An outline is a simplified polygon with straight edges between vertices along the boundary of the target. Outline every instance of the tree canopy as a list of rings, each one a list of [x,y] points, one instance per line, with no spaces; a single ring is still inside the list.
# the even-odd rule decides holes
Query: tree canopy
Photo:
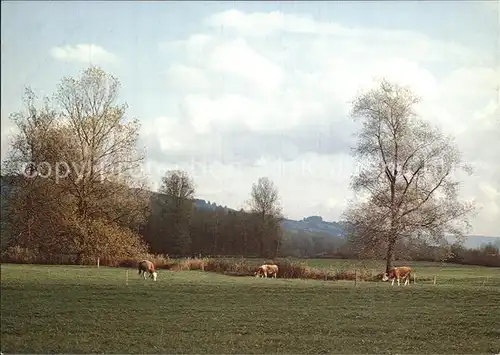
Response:
[[[147,194],[142,190],[137,172],[144,158],[137,146],[138,133],[140,126],[137,119],[130,120],[126,118],[126,104],[116,104],[120,85],[118,79],[98,68],[92,67],[83,71],[78,78],[67,77],[62,79],[53,99],[45,98],[42,105],[38,105],[35,93],[28,88],[25,95],[25,109],[10,116],[18,129],[3,168],[3,173],[17,178],[16,188],[11,191],[5,214],[12,243],[42,250],[48,253],[75,254],[79,263],[100,256],[132,255],[145,250],[145,246],[137,232],[140,224],[144,222],[147,212]]]

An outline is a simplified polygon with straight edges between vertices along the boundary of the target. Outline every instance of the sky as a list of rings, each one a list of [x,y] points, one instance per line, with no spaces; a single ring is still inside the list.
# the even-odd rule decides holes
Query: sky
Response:
[[[121,80],[120,102],[128,102],[127,115],[141,120],[140,144],[148,150],[145,168],[152,189],[157,189],[162,175],[169,169],[183,169],[192,175],[197,197],[237,209],[245,207],[253,184],[262,176],[269,177],[278,188],[285,217],[295,219],[317,214],[329,222],[338,220],[352,194],[348,183],[357,166],[349,152],[355,144],[356,126],[349,117],[350,101],[359,91],[371,87],[376,79],[384,77],[399,84],[410,86],[423,99],[416,109],[421,117],[454,136],[465,160],[475,168],[474,176],[456,174],[462,182],[461,198],[477,202],[478,214],[473,220],[472,234],[500,236],[500,16],[499,1],[482,1],[286,2],[184,2],[89,1],[81,2],[1,1],[1,139],[3,160],[13,129],[8,115],[21,108],[24,89],[28,84],[40,95],[52,95],[63,76],[76,76],[89,65],[97,65]]]

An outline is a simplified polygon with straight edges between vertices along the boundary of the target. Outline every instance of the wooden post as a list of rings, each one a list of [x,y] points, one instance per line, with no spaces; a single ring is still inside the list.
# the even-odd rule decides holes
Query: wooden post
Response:
[[[97,261],[97,268],[101,267],[100,266],[100,259],[98,256]]]
[[[434,276],[434,280],[433,284],[436,285],[436,275]]]
[[[489,279],[488,275],[483,281],[482,286],[485,286],[488,281],[488,277]]]
[[[126,285],[128,286],[129,272],[128,268],[126,271]]]
[[[355,288],[357,285],[357,269],[355,269],[355,281],[354,279],[355,283]]]
[[[414,285],[416,283],[417,277],[415,272],[414,275]]]

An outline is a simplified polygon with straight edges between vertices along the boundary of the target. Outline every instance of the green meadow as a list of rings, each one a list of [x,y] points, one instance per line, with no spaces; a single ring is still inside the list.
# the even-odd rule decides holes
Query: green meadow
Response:
[[[500,268],[447,265],[432,263],[414,263],[418,283],[398,287],[386,282],[325,281],[293,279],[266,279],[250,277],[235,277],[209,272],[160,270],[157,282],[140,279],[135,269],[96,267],[1,264],[1,352],[6,353],[282,353],[417,353],[421,354],[500,353]],[[357,262],[338,260],[307,260],[309,266],[328,268],[360,267]],[[380,269],[380,263],[373,262],[363,267]]]

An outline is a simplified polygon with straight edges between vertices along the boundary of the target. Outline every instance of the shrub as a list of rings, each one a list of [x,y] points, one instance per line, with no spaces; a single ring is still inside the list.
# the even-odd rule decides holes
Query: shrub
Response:
[[[17,245],[7,248],[6,252],[2,254],[2,262],[17,263],[27,263],[29,264],[39,262],[41,258],[39,254],[35,251],[28,248],[24,248]]]
[[[96,262],[96,257],[100,257],[100,263],[104,266],[117,266],[124,260],[133,259],[139,256],[146,254],[146,246],[140,236],[129,229],[121,226],[116,223],[110,223],[102,219],[91,219],[83,225],[77,225],[75,232],[77,243],[73,247],[74,251],[78,253],[79,258],[79,263],[86,264],[92,264]]]
[[[453,245],[451,249],[451,256],[445,261],[459,264],[472,265],[477,265],[493,267],[500,267],[500,248],[495,245],[491,244],[487,244],[480,248],[474,249],[467,249],[459,245]]]
[[[244,259],[229,260],[227,259],[207,259],[205,266],[205,271],[215,272],[228,274],[229,273],[243,275],[251,275],[255,270],[257,268]]]
[[[174,262],[172,265],[171,269],[175,271],[194,270],[205,270],[205,267],[207,260],[203,258],[186,258],[188,259],[184,259]]]
[[[304,278],[308,267],[304,263],[291,260],[287,259],[281,259],[274,262],[279,268],[278,273],[278,277],[283,278]]]
[[[60,254],[42,253],[36,249],[23,247],[16,245],[8,248],[1,256],[2,262],[7,263],[30,264],[44,264],[67,265],[71,265],[76,263],[76,255],[70,254]]]

